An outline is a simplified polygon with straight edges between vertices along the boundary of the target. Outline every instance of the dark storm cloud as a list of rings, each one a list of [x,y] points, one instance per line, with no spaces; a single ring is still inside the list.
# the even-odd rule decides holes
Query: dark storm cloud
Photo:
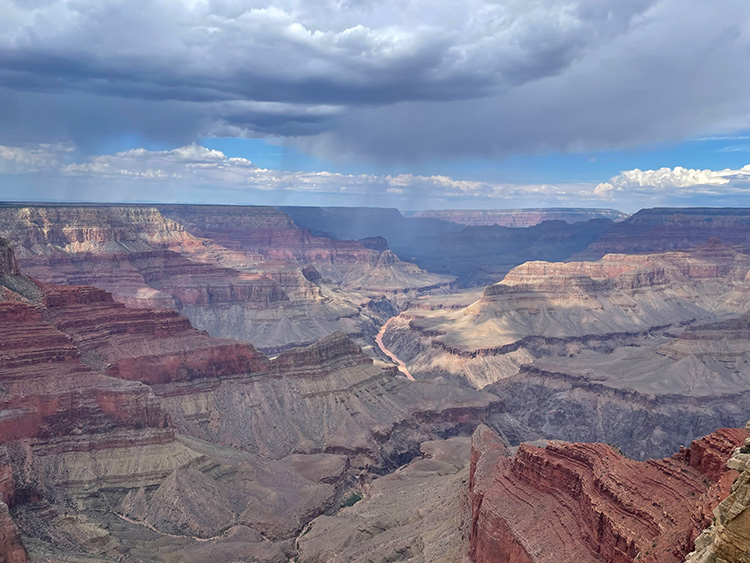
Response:
[[[331,155],[355,153],[383,160],[411,159],[423,156],[472,154],[501,155],[511,152],[609,147],[748,127],[748,60],[750,4],[742,0],[529,0],[438,2],[431,0],[251,1],[213,0],[58,1],[0,0],[0,142],[70,140],[86,149],[109,137],[129,133],[160,141],[183,142],[204,135],[298,135],[309,149]]]

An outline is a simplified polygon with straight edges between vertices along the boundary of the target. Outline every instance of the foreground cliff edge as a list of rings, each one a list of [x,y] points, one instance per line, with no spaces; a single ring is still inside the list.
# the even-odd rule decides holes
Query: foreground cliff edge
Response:
[[[712,509],[732,491],[736,497],[747,479],[741,477],[732,489],[732,484],[738,476],[737,465],[726,461],[749,436],[745,429],[722,429],[693,442],[691,446],[668,458],[643,462],[631,461],[607,444],[550,442],[543,448],[522,444],[513,456],[506,444],[489,428],[479,427],[473,436],[469,487],[472,506],[470,548],[471,560],[477,563],[621,563],[637,561],[660,563],[682,562],[693,547],[694,538],[712,521]],[[727,504],[737,507],[736,498],[721,504],[720,514],[727,514]],[[716,535],[730,535],[719,522]],[[726,561],[743,561],[747,559],[730,559]]]

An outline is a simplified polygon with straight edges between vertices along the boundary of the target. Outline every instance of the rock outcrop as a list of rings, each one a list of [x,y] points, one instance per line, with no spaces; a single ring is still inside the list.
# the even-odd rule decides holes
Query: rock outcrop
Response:
[[[613,563],[644,561],[663,563],[683,561],[699,531],[711,520],[711,508],[728,493],[736,472],[724,470],[723,466],[735,447],[747,438],[746,430],[724,429],[693,443],[690,447],[669,458],[644,462],[630,461],[609,445],[551,442],[543,449],[522,443],[513,457],[507,457],[509,448],[487,429],[480,427],[473,437],[470,491],[472,505],[471,558],[478,563],[608,562]]]
[[[445,440],[424,442],[421,446],[420,456],[407,465],[375,481],[362,483],[349,500],[350,506],[343,508],[335,514],[322,516],[312,521],[297,541],[300,563],[348,562],[353,563],[384,563],[393,561],[456,562],[462,561],[468,549],[468,522],[465,499],[468,474],[470,440],[467,436]]]
[[[736,449],[726,465],[727,469],[741,472],[732,485],[731,492],[713,511],[713,522],[695,541],[695,551],[689,554],[684,563],[750,563],[750,439],[746,439],[742,447]]]
[[[19,275],[20,271],[14,254],[9,244],[4,240],[0,239],[0,276],[11,275]]]

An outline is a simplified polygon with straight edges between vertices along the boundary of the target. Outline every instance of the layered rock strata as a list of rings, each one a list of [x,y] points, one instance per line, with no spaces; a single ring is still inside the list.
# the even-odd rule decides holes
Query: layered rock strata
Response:
[[[96,286],[112,293],[115,299],[132,307],[159,307],[175,309],[214,336],[250,341],[269,354],[312,342],[338,329],[365,343],[407,295],[444,289],[453,278],[430,274],[409,263],[402,262],[389,250],[368,248],[354,241],[337,241],[313,235],[295,225],[288,216],[271,208],[199,206],[98,206],[50,205],[31,207],[7,205],[0,207],[0,235],[10,239],[26,272],[47,283]],[[385,311],[378,308],[376,300],[391,300]]]
[[[684,563],[746,563],[750,561],[750,440],[746,440],[742,447],[736,449],[726,465],[729,470],[741,472],[732,485],[731,492],[713,511],[713,522],[695,541],[695,551],[689,554]]]
[[[403,322],[393,321],[383,340],[406,364],[413,375],[436,372],[451,377],[462,377],[477,388],[517,373],[521,366],[543,355],[576,355],[579,350],[594,347],[617,347],[619,342],[661,333],[668,329],[700,320],[705,321],[744,312],[747,308],[747,274],[750,267],[750,257],[715,240],[695,250],[642,256],[610,255],[598,262],[549,263],[529,262],[512,270],[501,282],[488,287],[477,302],[458,310],[409,310],[402,314]]]
[[[0,389],[0,493],[0,537],[9,561],[24,561],[26,548],[33,559],[115,561],[127,556],[139,561],[162,561],[166,552],[185,561],[233,561],[245,556],[260,561],[286,562],[293,553],[293,539],[312,518],[338,508],[357,477],[386,472],[418,455],[420,441],[469,432],[480,420],[500,426],[513,424],[498,412],[498,401],[493,395],[454,388],[442,381],[414,384],[396,375],[396,370],[375,362],[341,332],[308,347],[291,350],[270,361],[249,344],[206,336],[173,311],[161,309],[130,309],[97,287],[49,285],[21,276],[10,253],[0,273]]]
[[[670,250],[691,248],[704,243],[711,238],[718,238],[729,245],[742,245],[746,251],[750,248],[750,209],[744,208],[654,208],[640,210],[629,218],[616,224],[611,231],[592,243],[584,250],[573,257],[577,260],[593,260],[598,259],[609,253],[620,253],[631,254],[661,252]]]
[[[723,466],[735,447],[747,438],[746,430],[722,429],[669,458],[644,462],[630,461],[608,445],[552,442],[543,448],[522,444],[513,457],[508,457],[508,447],[487,429],[479,427],[473,438],[470,489],[472,505],[471,558],[477,562],[539,563],[546,562],[620,562],[645,561],[664,563],[683,561],[699,531],[711,520],[711,508],[728,493],[736,472],[726,471]]]

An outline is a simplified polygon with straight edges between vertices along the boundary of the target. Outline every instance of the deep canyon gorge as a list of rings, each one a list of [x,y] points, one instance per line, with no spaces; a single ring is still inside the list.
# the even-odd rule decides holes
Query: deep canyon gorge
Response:
[[[529,563],[627,561],[714,563],[750,561],[748,474],[750,399],[750,213],[745,209],[647,209],[628,217],[611,210],[531,210],[525,213],[425,212],[411,215],[383,209],[184,205],[2,204],[0,216],[0,563],[56,561],[231,562],[414,561]]]

